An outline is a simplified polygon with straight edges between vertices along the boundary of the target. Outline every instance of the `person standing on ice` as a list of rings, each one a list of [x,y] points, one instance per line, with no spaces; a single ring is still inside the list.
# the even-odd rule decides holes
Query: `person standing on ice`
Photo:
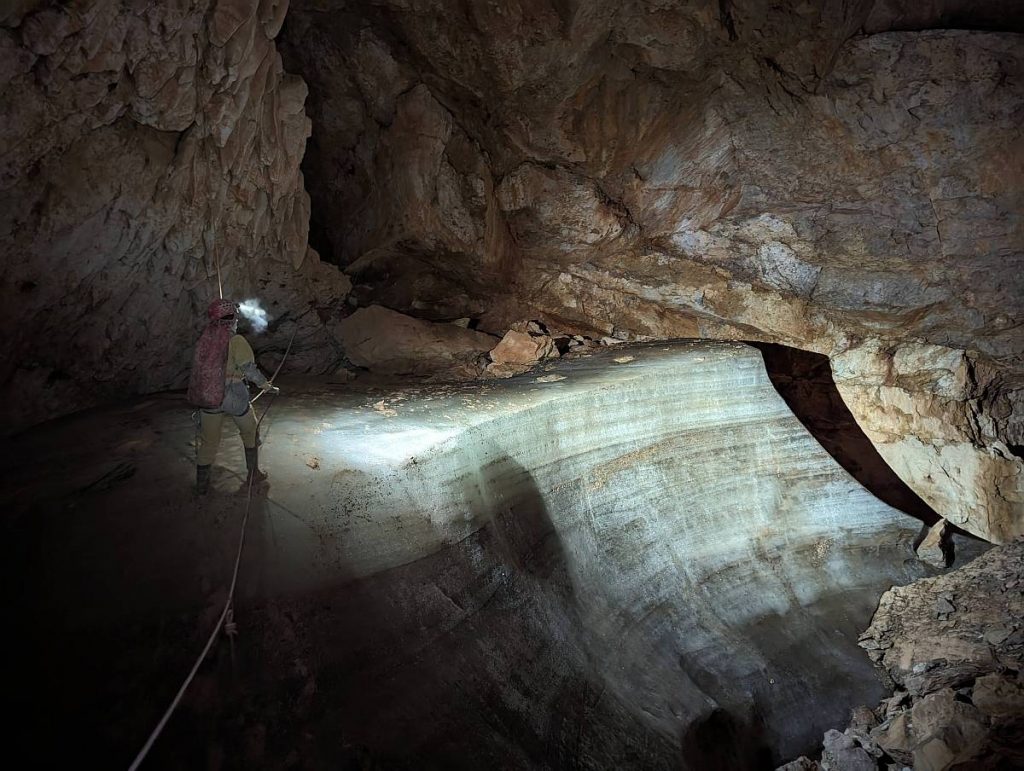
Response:
[[[258,468],[258,424],[250,402],[247,381],[268,392],[279,393],[279,389],[271,384],[255,364],[253,350],[245,338],[237,333],[239,305],[228,300],[216,299],[210,303],[207,313],[210,321],[196,344],[188,391],[188,401],[200,409],[200,426],[197,454],[196,477],[196,493],[202,495],[208,491],[212,464],[218,450],[225,415],[230,416],[236,424],[245,449],[248,482],[255,483],[265,480],[267,475]]]

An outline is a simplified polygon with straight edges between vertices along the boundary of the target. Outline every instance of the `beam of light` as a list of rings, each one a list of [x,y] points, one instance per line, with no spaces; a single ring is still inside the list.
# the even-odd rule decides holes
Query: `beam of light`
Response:
[[[239,311],[250,323],[255,333],[259,334],[265,331],[268,325],[270,318],[266,310],[262,308],[259,300],[255,298],[245,300],[239,304]]]
[[[370,435],[361,436],[348,433],[342,441],[344,445],[343,453],[358,465],[371,466],[397,466],[409,461],[425,451],[443,443],[460,433],[460,429],[451,429],[441,430],[424,427],[413,427],[408,429],[391,432],[376,432]]]

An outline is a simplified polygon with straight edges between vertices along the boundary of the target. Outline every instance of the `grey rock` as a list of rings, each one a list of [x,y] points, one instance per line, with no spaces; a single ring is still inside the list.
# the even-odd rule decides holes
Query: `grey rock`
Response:
[[[824,771],[877,771],[877,761],[850,736],[833,729],[826,732],[824,737],[821,767]]]
[[[942,519],[931,527],[920,545],[916,548],[916,553],[921,560],[937,568],[945,568],[952,564],[954,558],[952,541],[949,536],[949,525],[946,520]]]
[[[802,756],[783,765],[777,767],[775,771],[818,771],[820,768],[819,763],[805,756]]]

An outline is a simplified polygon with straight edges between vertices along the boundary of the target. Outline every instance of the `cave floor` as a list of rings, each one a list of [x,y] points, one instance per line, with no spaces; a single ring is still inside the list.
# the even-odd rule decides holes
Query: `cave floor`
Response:
[[[271,477],[253,498],[236,602],[239,637],[218,643],[145,766],[156,768],[608,768],[757,768],[803,752],[855,705],[876,700],[882,689],[855,641],[882,590],[928,573],[910,551],[921,524],[871,497],[824,453],[771,389],[757,353],[742,344],[621,346],[504,381],[452,384],[281,378],[282,396],[261,399],[262,464]],[[6,443],[2,491],[9,643],[9,697],[20,715],[12,752],[29,766],[93,760],[126,766],[189,669],[224,602],[245,502],[242,445],[227,421],[208,497],[193,496],[195,429],[182,393],[166,393],[71,416],[33,429]]]

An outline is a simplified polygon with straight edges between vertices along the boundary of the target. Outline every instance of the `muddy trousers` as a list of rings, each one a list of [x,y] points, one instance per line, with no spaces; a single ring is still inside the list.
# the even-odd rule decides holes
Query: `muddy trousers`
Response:
[[[224,419],[230,417],[235,422],[245,448],[250,450],[257,447],[257,423],[254,410],[250,407],[245,414],[238,416],[229,416],[221,412],[212,413],[204,411],[200,411],[200,432],[197,465],[206,467],[212,463],[216,456],[220,441]]]

